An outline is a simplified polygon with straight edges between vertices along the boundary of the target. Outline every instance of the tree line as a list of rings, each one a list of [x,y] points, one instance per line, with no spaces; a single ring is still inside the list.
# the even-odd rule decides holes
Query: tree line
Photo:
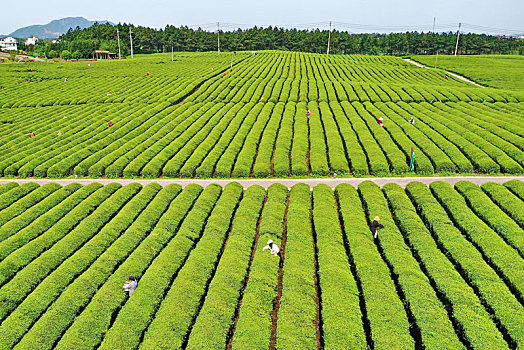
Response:
[[[60,43],[45,42],[38,51],[62,53],[65,49],[69,52],[80,52],[84,58],[91,57],[94,50],[106,50],[118,53],[117,30],[119,30],[122,55],[130,55],[129,28],[133,30],[133,45],[134,53],[154,53],[176,51],[200,52],[217,50],[217,34],[200,28],[195,30],[185,26],[179,27],[169,25],[162,29],[139,27],[124,23],[116,25],[95,23],[92,27],[71,29],[60,37]],[[450,54],[454,52],[457,37],[456,33],[409,32],[385,34],[353,34],[346,31],[332,30],[331,36],[330,54],[380,54],[395,55],[428,54]],[[286,50],[319,53],[326,52],[329,30],[303,30],[272,27],[255,27],[249,29],[220,32],[220,46],[222,51]],[[460,34],[458,54],[524,54],[524,39],[503,38],[482,34]]]

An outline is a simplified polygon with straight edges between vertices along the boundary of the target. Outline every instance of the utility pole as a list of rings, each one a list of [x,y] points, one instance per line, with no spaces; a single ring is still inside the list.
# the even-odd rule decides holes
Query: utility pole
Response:
[[[117,27],[117,39],[118,43],[119,55],[119,59],[121,59],[121,50],[120,43],[119,34],[119,30]]]
[[[454,56],[457,56],[458,46],[460,34],[461,23],[459,23],[457,34],[457,38],[456,45],[455,49]]]
[[[328,38],[327,54],[328,55],[329,55],[330,47],[330,38],[331,34],[332,22],[330,21],[329,29]]]
[[[130,41],[131,55],[132,60],[133,58],[133,49],[132,34],[133,32],[131,31],[131,27],[129,29]]]
[[[172,61],[174,61],[174,57],[173,48],[173,44],[172,46]]]
[[[326,53],[326,55],[329,55],[329,45],[331,42],[331,21],[329,21],[329,26],[328,41],[328,49]]]
[[[433,26],[434,44],[434,51],[436,51],[436,55],[435,64],[434,69],[436,70],[438,56],[438,52],[437,41],[435,34],[435,25],[436,17],[434,17]],[[436,47],[436,50],[435,49]]]
[[[219,22],[217,22],[217,41],[218,53],[219,57],[221,53],[220,50],[220,31]]]

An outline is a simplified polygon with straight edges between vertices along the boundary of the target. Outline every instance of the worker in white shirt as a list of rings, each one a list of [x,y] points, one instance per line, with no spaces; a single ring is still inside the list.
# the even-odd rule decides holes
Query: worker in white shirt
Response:
[[[278,256],[281,258],[280,250],[278,246],[275,244],[274,244],[272,240],[268,240],[267,244],[263,249],[263,250],[270,249],[271,254],[274,256]]]
[[[125,291],[129,293],[129,296],[131,296],[134,291],[137,287],[137,282],[134,276],[129,276],[129,279],[123,287]]]

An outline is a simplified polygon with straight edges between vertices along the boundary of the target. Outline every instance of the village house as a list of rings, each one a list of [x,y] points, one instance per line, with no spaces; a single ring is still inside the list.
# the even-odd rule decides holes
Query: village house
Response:
[[[17,41],[15,38],[11,37],[5,37],[0,39],[0,49],[3,50],[15,50],[15,52],[18,48],[17,45]]]
[[[24,41],[24,45],[26,46],[30,46],[31,45],[36,46],[38,43],[39,39],[37,37],[33,36],[31,37],[30,37]]]

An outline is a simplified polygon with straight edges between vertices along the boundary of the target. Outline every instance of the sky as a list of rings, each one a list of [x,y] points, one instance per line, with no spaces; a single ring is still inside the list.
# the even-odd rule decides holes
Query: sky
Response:
[[[122,22],[157,28],[162,28],[169,24],[177,26],[186,25],[197,28],[199,24],[204,30],[215,30],[217,21],[221,23],[221,29],[228,30],[268,25],[306,29],[317,27],[327,29],[331,20],[335,29],[357,33],[366,32],[393,32],[410,30],[427,31],[432,29],[433,19],[436,18],[436,31],[455,31],[459,22],[463,23],[462,31],[470,32],[500,34],[524,34],[524,0],[402,0],[303,0],[299,1],[265,0],[260,1],[238,0],[224,0],[220,1],[202,0],[193,1],[167,0],[91,0],[87,1],[55,0],[51,2],[38,0],[4,1],[0,7],[0,34],[8,34],[21,27],[36,24],[46,24],[52,20],[67,17],[84,17],[89,20],[108,20],[115,23]],[[1,13],[11,14],[4,17]]]

